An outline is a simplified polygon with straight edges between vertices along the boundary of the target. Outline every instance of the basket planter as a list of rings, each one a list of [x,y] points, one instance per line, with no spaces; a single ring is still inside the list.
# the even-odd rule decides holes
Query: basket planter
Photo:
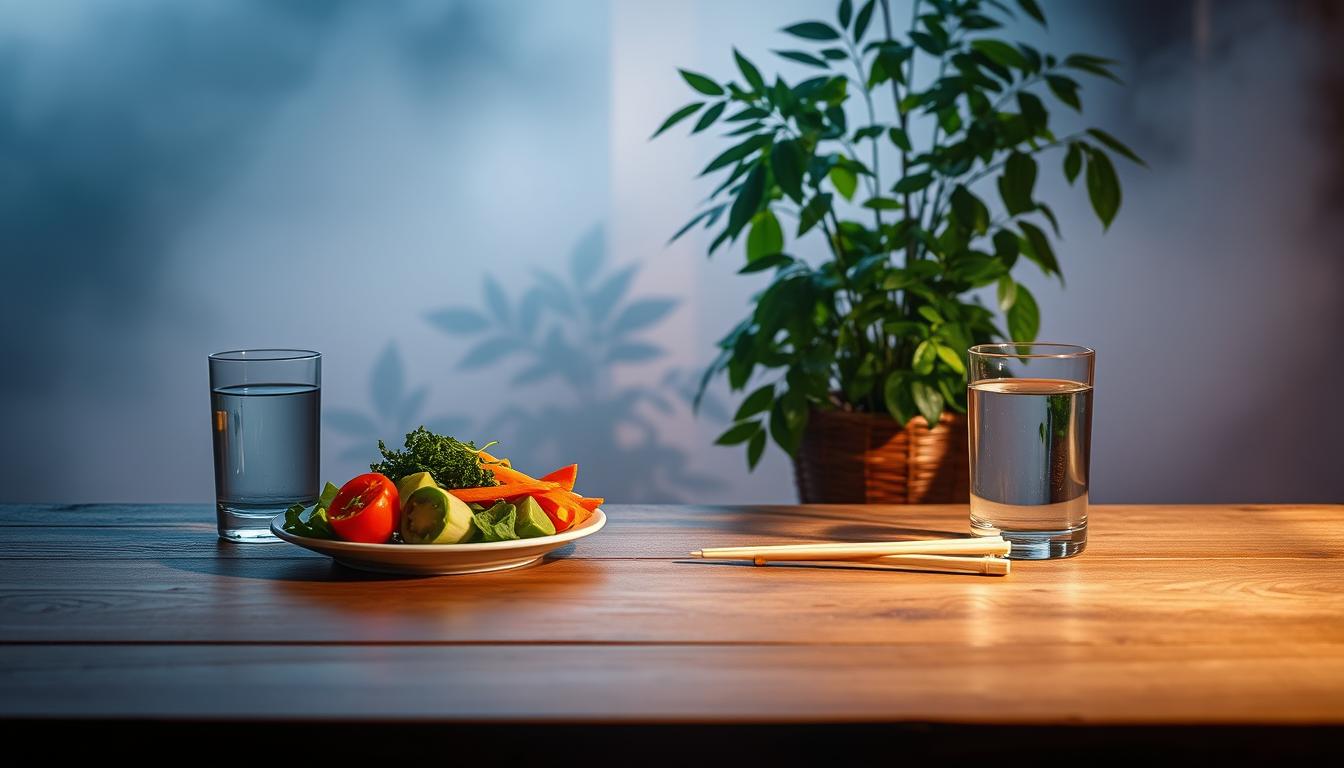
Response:
[[[967,503],[969,495],[969,479],[966,417],[960,414],[945,411],[931,430],[922,416],[917,416],[903,426],[888,415],[830,410],[812,410],[794,460],[796,482],[802,503]]]

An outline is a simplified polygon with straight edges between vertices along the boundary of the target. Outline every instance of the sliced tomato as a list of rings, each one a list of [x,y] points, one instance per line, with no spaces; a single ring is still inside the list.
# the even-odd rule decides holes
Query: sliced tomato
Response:
[[[328,510],[328,518],[336,535],[345,541],[368,543],[387,543],[396,527],[400,509],[399,497],[396,487],[388,477],[377,473],[367,473],[354,478],[341,487]]]

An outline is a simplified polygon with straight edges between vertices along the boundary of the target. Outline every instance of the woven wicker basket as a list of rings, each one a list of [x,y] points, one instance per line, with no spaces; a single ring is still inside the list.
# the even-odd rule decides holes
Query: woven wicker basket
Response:
[[[920,415],[902,427],[888,415],[814,409],[810,415],[795,460],[795,476],[802,503],[965,503],[970,495],[966,420],[964,416],[945,411],[932,430]]]

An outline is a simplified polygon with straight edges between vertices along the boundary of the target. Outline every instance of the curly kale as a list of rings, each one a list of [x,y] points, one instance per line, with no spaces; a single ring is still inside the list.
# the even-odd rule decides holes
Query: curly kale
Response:
[[[407,476],[419,472],[430,472],[439,486],[450,489],[498,485],[492,471],[482,466],[478,454],[479,448],[472,442],[461,442],[449,436],[436,435],[422,426],[406,435],[404,450],[389,450],[381,439],[377,442],[384,460],[370,465],[372,471],[385,475],[395,483]]]

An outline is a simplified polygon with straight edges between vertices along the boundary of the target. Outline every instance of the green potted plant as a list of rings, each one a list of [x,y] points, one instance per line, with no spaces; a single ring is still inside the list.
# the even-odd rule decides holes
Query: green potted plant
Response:
[[[1080,53],[1061,58],[996,36],[1015,11],[997,0],[917,0],[905,36],[895,35],[888,0],[841,1],[835,22],[807,21],[783,29],[803,45],[776,54],[815,69],[817,76],[791,85],[778,76],[770,83],[753,63],[734,49],[740,83],[680,70],[698,98],[669,116],[653,136],[694,117],[692,134],[720,126],[733,141],[701,173],[723,175],[702,209],[672,239],[697,226],[718,230],[708,250],[744,240],[745,274],[772,271],[774,279],[755,297],[753,310],[718,343],[719,354],[702,377],[701,392],[714,376],[726,375],[732,391],[749,391],[719,444],[745,444],[749,466],[756,466],[770,438],[793,457],[803,502],[964,501],[967,497],[965,402],[966,349],[974,344],[999,340],[1033,341],[1039,326],[1038,303],[1012,273],[1027,263],[1053,277],[1062,274],[1050,238],[1060,233],[1053,209],[1035,196],[1039,162],[1055,154],[1070,185],[1081,176],[1095,214],[1107,228],[1120,207],[1121,192],[1110,154],[1141,162],[1133,152],[1109,134],[1096,128],[1058,136],[1050,127],[1050,109],[1060,103],[1081,112],[1077,74],[1116,79],[1111,60]],[[788,252],[790,238],[823,238],[828,256],[811,262]],[[1017,0],[1017,10],[1044,26],[1046,18],[1034,0]],[[975,293],[993,285],[1005,326]]]

